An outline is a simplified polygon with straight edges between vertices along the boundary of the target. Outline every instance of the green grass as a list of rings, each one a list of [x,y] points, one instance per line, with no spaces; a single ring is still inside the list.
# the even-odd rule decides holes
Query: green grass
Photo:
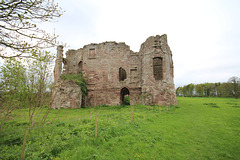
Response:
[[[161,107],[161,113],[158,107],[150,107],[148,119],[147,116],[147,106],[140,105],[134,106],[134,123],[131,123],[131,106],[119,106],[101,107],[101,111],[98,117],[98,137],[95,139],[95,123],[96,117],[89,118],[89,109],[62,109],[53,123],[43,127],[37,127],[29,131],[27,139],[25,154],[26,159],[104,159],[174,159],[184,160],[189,159],[194,160],[211,159],[215,160],[228,159],[240,159],[240,101],[228,98],[188,98],[178,97],[178,105],[167,111],[165,107]],[[16,111],[11,119],[6,124],[0,134],[0,159],[19,159],[20,157],[25,125],[27,125],[27,109]],[[57,110],[51,110],[48,117],[47,122],[51,121],[57,113]],[[99,111],[99,107],[93,113],[94,116]]]

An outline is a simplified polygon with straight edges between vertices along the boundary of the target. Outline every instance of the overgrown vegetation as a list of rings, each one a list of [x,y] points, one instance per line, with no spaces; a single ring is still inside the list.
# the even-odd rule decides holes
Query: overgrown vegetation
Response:
[[[81,72],[77,74],[75,74],[71,73],[63,75],[61,75],[61,78],[65,80],[72,81],[74,82],[81,87],[81,89],[83,97],[87,96],[88,94],[86,81],[85,81]]]
[[[95,128],[96,118],[92,118],[99,112],[100,107],[96,107],[91,119],[89,117],[89,108],[73,109],[61,109],[55,121],[46,126],[34,128],[29,132],[26,143],[25,158],[28,159],[108,159],[204,159],[239,159],[240,155],[239,132],[240,120],[239,116],[240,112],[240,101],[230,98],[194,98],[178,97],[178,106],[172,106],[169,112],[165,106],[150,106],[138,105],[134,106],[134,123],[131,122],[131,106],[115,106],[101,107],[101,112],[98,117],[98,137],[95,139]],[[7,122],[0,134],[0,159],[19,159],[21,153],[24,131],[27,124],[26,116],[28,111],[27,109],[18,109]],[[46,121],[51,122],[58,110],[50,110],[49,115]],[[48,109],[44,108],[45,112]]]
[[[29,113],[28,117],[29,119],[29,127],[36,125],[40,120],[43,125],[45,117],[39,117],[38,112],[41,112],[43,107],[46,105],[49,105],[49,97],[51,89],[50,88],[52,83],[51,78],[51,63],[54,57],[48,52],[39,52],[33,55],[34,59],[24,59],[14,58],[6,59],[4,63],[0,68],[0,90],[0,123],[1,121],[0,131],[3,126],[5,122],[9,120],[16,109],[23,108],[29,108]]]
[[[125,96],[124,99],[124,104],[129,105],[130,105],[130,97],[129,96]]]

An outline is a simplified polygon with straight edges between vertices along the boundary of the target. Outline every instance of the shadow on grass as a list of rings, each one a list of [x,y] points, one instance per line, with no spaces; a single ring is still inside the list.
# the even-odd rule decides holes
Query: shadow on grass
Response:
[[[203,103],[203,105],[212,106],[210,107],[217,108],[221,108],[215,103]]]
[[[237,108],[240,108],[240,106],[236,105],[231,107]]]

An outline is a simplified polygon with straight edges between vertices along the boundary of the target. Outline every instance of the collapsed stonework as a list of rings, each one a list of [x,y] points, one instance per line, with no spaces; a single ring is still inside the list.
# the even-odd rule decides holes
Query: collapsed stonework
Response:
[[[66,53],[66,58],[63,58],[63,46],[58,46],[57,51],[57,56],[54,71],[54,84],[52,92],[52,108],[79,108],[83,106],[112,105],[118,105],[123,104],[126,96],[130,96],[130,105],[141,104],[148,104],[167,105],[171,104],[176,105],[176,98],[173,77],[173,66],[172,53],[167,42],[167,35],[158,36],[151,36],[142,44],[139,52],[135,52],[131,51],[129,46],[124,43],[109,42],[105,42],[98,44],[89,44],[77,50],[68,50]],[[88,94],[83,100],[81,90],[79,86],[73,82],[62,79],[60,75],[65,75],[70,73],[74,74],[78,74],[80,71],[87,82]],[[63,69],[62,68],[62,63],[64,64]]]

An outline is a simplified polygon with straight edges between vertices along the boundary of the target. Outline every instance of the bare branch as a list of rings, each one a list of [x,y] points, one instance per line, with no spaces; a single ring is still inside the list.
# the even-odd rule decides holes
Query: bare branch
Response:
[[[0,18],[0,47],[6,48],[10,48],[17,52],[30,53],[32,49],[40,49],[47,48],[55,46],[56,42],[57,35],[53,33],[53,34],[46,33],[45,31],[37,27],[36,23],[43,22],[49,22],[61,16],[63,12],[61,8],[59,8],[58,4],[53,1],[55,0],[2,0],[0,3],[0,9],[1,13]],[[19,57],[23,53],[18,53],[12,56],[10,55],[4,55],[0,50],[0,57],[4,58],[13,57]]]

